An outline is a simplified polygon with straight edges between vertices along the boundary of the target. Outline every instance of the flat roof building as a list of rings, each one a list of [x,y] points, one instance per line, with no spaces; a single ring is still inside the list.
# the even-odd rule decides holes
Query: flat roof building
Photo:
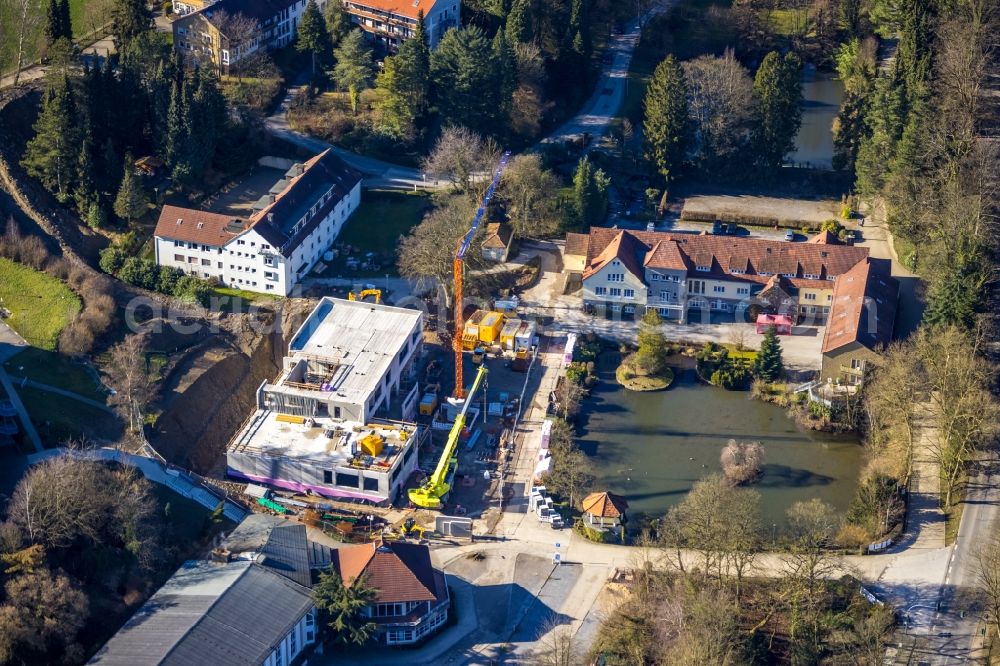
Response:
[[[300,492],[314,492],[322,495],[384,503],[394,498],[417,465],[416,449],[424,431],[412,424],[420,394],[414,375],[414,363],[422,347],[422,313],[414,310],[327,297],[322,300],[292,338],[281,374],[272,382],[263,382],[257,393],[257,409],[227,446],[227,472],[230,476]]]

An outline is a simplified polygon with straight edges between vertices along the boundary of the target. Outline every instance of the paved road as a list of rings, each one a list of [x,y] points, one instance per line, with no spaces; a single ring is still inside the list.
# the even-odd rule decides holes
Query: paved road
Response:
[[[586,132],[592,137],[587,149],[596,145],[607,132],[611,122],[618,114],[626,95],[629,68],[633,52],[639,41],[642,27],[652,16],[665,10],[672,4],[672,0],[663,0],[656,5],[640,18],[635,19],[626,25],[623,33],[612,36],[608,51],[610,61],[598,81],[593,94],[577,115],[567,121],[542,140],[539,144],[564,142],[582,138]]]
[[[447,185],[444,181],[427,180],[420,170],[393,164],[354,153],[314,137],[303,134],[292,129],[288,124],[287,113],[294,98],[307,84],[309,72],[303,72],[289,89],[275,113],[265,119],[264,123],[267,130],[274,135],[312,152],[318,153],[330,148],[349,165],[366,176],[364,183],[366,187],[388,189],[433,189]]]

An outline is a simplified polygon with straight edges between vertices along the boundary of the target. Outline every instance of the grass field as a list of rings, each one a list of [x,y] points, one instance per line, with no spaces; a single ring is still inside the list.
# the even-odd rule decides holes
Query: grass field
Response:
[[[383,253],[394,253],[399,238],[407,234],[411,228],[420,222],[424,214],[431,205],[430,199],[425,193],[405,192],[382,190],[364,190],[361,204],[348,221],[338,238],[338,242],[344,242],[365,251],[371,251]]]
[[[69,439],[82,437],[112,441],[119,439],[123,432],[123,426],[120,420],[112,414],[72,399],[29,387],[17,390],[44,444],[48,446],[59,446]]]
[[[33,346],[48,350],[56,349],[60,331],[79,313],[82,304],[79,298],[60,280],[4,258],[0,258],[0,305],[10,311],[12,315],[4,321]]]
[[[6,362],[4,367],[12,377],[26,377],[37,382],[66,390],[99,402],[105,402],[106,393],[96,380],[93,371],[82,365],[71,361],[65,356],[57,353],[36,348],[28,348]]]

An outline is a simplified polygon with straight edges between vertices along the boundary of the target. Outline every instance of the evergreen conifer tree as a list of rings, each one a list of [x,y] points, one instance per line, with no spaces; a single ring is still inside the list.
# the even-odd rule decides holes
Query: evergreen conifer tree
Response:
[[[800,78],[801,61],[792,51],[783,57],[773,50],[765,56],[755,76],[754,91],[758,105],[755,137],[756,151],[760,166],[767,169],[779,168],[785,156],[794,149],[794,141],[801,124],[802,88]]]
[[[646,156],[654,165],[667,182],[677,177],[681,169],[687,150],[690,128],[686,81],[682,68],[671,54],[658,65],[648,85],[645,100],[645,119],[644,123]]]
[[[59,5],[60,25],[62,30],[60,37],[72,41],[73,36],[73,32],[70,9],[69,0],[59,0]]]
[[[46,44],[50,46],[63,35],[63,30],[61,24],[61,13],[60,13],[57,0],[49,0],[46,17],[46,22],[44,32]]]
[[[22,164],[29,174],[39,179],[43,185],[61,201],[66,201],[73,190],[80,147],[79,119],[71,86],[65,76],[51,82],[47,89],[41,112],[34,126],[35,136],[28,142]]]
[[[77,167],[77,176],[74,194],[75,203],[77,210],[81,216],[87,216],[92,203],[98,199],[97,187],[95,181],[93,163],[91,154],[92,148],[88,137],[86,136],[88,132],[85,125],[83,132],[85,136],[81,143]]]
[[[507,15],[505,27],[506,37],[511,44],[524,43],[531,42],[533,35],[530,9],[530,0],[514,0],[510,10]]]
[[[754,368],[754,373],[763,380],[770,382],[778,381],[783,376],[783,368],[782,351],[775,326],[769,326],[756,358]]]
[[[608,180],[603,171],[593,166],[588,157],[584,157],[580,160],[574,174],[573,185],[573,205],[578,220],[582,226],[587,227],[598,224],[602,221],[607,209],[607,192]]]
[[[152,17],[145,0],[114,0],[112,15],[113,24],[112,29],[116,46],[120,52],[134,39],[141,34],[152,29]]]
[[[317,63],[324,67],[328,62],[333,47],[326,23],[316,4],[316,0],[308,0],[297,29],[297,35],[296,48],[299,52],[310,53],[313,77],[316,76]]]
[[[114,212],[120,218],[130,222],[141,217],[147,212],[149,201],[138,178],[135,174],[131,155],[126,154],[124,170],[122,181],[114,202]]]

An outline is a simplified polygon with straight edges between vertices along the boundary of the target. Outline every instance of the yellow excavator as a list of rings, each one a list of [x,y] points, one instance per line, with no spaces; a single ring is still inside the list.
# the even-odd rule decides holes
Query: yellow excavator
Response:
[[[348,299],[351,301],[364,301],[364,299],[370,296],[374,297],[374,304],[380,304],[381,302],[382,291],[378,289],[365,289],[360,291],[358,295],[357,295],[352,291],[348,293]]]
[[[465,425],[467,413],[475,395],[482,384],[487,372],[486,365],[480,365],[476,377],[470,390],[465,398],[465,402],[451,429],[442,454],[434,471],[421,487],[409,489],[408,493],[409,501],[418,507],[432,509],[440,509],[443,504],[442,499],[451,489],[449,482],[453,477],[458,461],[456,450],[459,438]]]

